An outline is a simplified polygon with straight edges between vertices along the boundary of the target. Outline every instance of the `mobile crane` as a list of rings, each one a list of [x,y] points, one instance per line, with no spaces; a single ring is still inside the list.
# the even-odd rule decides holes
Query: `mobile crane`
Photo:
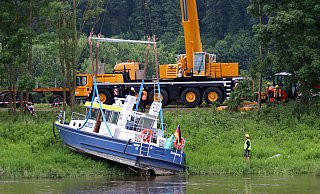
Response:
[[[184,31],[185,45],[186,54],[180,54],[177,59],[177,63],[173,64],[164,64],[159,66],[159,80],[161,87],[160,92],[163,105],[167,105],[173,101],[182,101],[182,103],[188,107],[194,107],[200,104],[203,98],[208,105],[217,102],[222,103],[228,96],[232,88],[232,77],[238,77],[238,63],[220,63],[216,62],[216,55],[207,53],[203,51],[198,20],[198,16],[196,0],[180,0],[180,4],[182,16],[182,23]],[[98,84],[98,88],[100,92],[100,98],[104,103],[111,104],[113,101],[113,88],[116,86],[125,92],[127,88],[133,87],[137,90],[141,84],[141,77],[136,75],[134,79],[130,76],[127,82],[121,83],[106,83]],[[145,80],[144,85],[145,90],[147,90],[149,103],[158,99],[158,92],[152,80]],[[130,75],[134,75],[141,71],[141,69],[130,69],[123,66],[121,71],[119,66],[114,69],[115,72],[123,71],[128,71]]]
[[[159,80],[161,87],[160,92],[163,105],[167,105],[173,101],[180,101],[188,107],[194,107],[200,104],[203,98],[208,105],[217,102],[222,103],[230,94],[232,87],[232,77],[238,77],[238,63],[222,63],[216,62],[216,55],[207,53],[203,51],[198,20],[198,16],[196,0],[180,0],[180,4],[182,16],[182,24],[184,31],[185,49],[187,53],[179,55],[175,64],[164,64],[159,66]],[[144,71],[140,63],[136,62],[129,62],[116,64],[112,73],[97,75],[98,88],[101,101],[110,105],[113,101],[113,90],[116,85],[120,91],[120,97],[124,97],[128,88],[133,87],[137,90],[141,86],[141,80],[145,78]],[[92,75],[88,74],[78,74],[76,78],[76,82],[75,95],[77,100],[86,99],[89,95],[92,89],[93,81]],[[62,102],[63,88],[34,88],[33,93],[44,95],[48,93],[52,93],[50,103],[58,103]],[[153,80],[145,80],[144,87],[148,94],[148,99],[149,103],[159,98],[157,89]],[[7,91],[0,94],[0,98],[5,102],[9,101],[10,92]]]

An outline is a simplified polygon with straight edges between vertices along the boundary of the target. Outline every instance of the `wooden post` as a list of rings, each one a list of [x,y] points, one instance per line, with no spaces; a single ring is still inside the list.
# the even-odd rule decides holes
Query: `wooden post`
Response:
[[[101,119],[102,113],[101,112],[103,111],[99,110],[99,113],[95,124],[93,132],[98,133],[99,133],[101,123]]]

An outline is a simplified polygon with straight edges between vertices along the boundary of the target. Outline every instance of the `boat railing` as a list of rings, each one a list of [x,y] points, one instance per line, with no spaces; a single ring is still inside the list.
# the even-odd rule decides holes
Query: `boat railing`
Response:
[[[86,119],[86,115],[84,115],[79,113],[73,112],[71,116],[71,120],[85,120]]]
[[[58,122],[62,124],[65,122],[65,111],[60,111],[56,116]]]

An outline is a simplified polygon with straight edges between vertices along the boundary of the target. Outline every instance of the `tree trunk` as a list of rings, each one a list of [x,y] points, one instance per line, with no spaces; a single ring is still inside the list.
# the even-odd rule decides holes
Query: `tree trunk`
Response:
[[[63,78],[62,82],[63,86],[63,109],[65,112],[67,107],[66,106],[67,96],[66,87],[67,89],[66,82],[66,76],[65,67],[64,52],[64,45],[62,43],[61,24],[60,26],[61,19],[61,15],[59,13],[58,29],[58,33],[59,51],[59,58],[61,66],[61,73]]]
[[[32,77],[32,56],[33,58],[32,51],[32,42],[29,47],[28,58],[28,72]],[[33,13],[33,1],[30,1],[29,6],[29,25],[30,29],[32,29]],[[27,90],[26,93],[26,101],[29,102],[29,90]],[[22,109],[25,110],[25,105],[23,102],[22,107],[23,105]]]
[[[73,0],[73,29],[72,48],[72,73],[71,77],[72,79],[70,91],[70,97],[71,111],[75,110],[74,109],[75,101],[75,96],[76,78],[77,58],[77,46],[78,44],[77,29],[76,17],[77,19],[76,11],[77,13],[76,9],[77,7],[76,0]]]
[[[67,35],[64,32],[63,37],[64,48],[63,57],[66,69],[66,74],[67,84],[69,89],[70,107],[72,111],[73,109],[73,105],[71,101],[72,101],[72,93],[71,76],[71,71],[69,55],[69,51],[68,44],[69,44]],[[63,28],[65,29],[67,28],[66,21],[66,16],[67,15],[63,14]]]

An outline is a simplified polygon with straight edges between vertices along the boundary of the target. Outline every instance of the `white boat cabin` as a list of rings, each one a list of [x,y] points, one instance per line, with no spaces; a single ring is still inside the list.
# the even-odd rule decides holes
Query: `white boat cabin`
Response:
[[[163,136],[164,135],[164,131],[158,128],[158,118],[162,103],[157,102],[153,102],[148,113],[144,113],[133,111],[134,106],[136,102],[136,97],[128,95],[127,98],[115,98],[115,103],[112,105],[101,104],[102,112],[99,103],[93,102],[91,108],[91,102],[86,102],[85,105],[87,110],[86,114],[90,116],[87,120],[85,115],[74,113],[73,112],[69,127],[79,130],[83,130],[87,132],[96,133],[102,135],[127,141],[130,140],[133,142],[145,143],[149,143],[158,147],[164,147],[166,140]],[[104,123],[104,118],[107,124]]]

